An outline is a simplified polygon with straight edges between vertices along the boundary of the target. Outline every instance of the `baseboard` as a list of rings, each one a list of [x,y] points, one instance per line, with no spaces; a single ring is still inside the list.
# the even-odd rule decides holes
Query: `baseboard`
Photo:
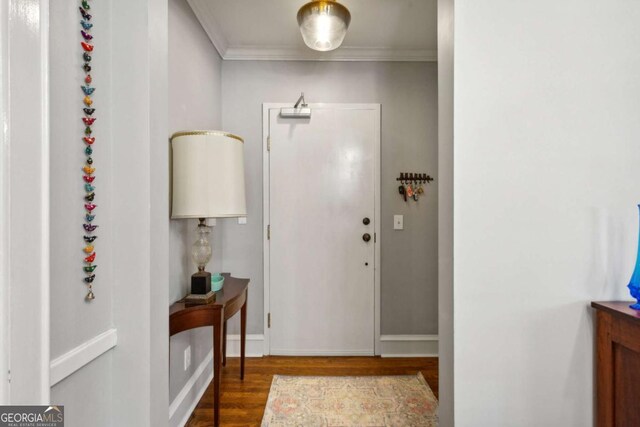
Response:
[[[438,335],[381,335],[380,339],[381,345],[381,357],[438,357]]]
[[[183,427],[188,421],[196,406],[202,397],[213,378],[213,350],[211,350],[200,364],[176,397],[171,403],[169,409],[169,427]]]
[[[355,350],[351,351],[333,350],[303,350],[305,351],[286,349],[279,349],[271,349],[271,355],[290,356],[326,356],[330,357],[335,356],[373,356],[373,350]]]
[[[80,369],[109,350],[117,345],[117,329],[110,329],[102,333],[76,347],[64,354],[51,361],[50,366],[50,385],[53,386]]]
[[[245,357],[262,357],[264,354],[264,335],[260,334],[248,334],[246,337]],[[227,357],[240,357],[240,335],[227,335]]]

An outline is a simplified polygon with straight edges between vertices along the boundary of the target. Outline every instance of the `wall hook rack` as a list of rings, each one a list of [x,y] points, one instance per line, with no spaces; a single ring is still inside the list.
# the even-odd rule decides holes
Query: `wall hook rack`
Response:
[[[404,172],[399,174],[401,175],[395,179],[403,184],[408,183],[429,183],[435,180],[431,176],[425,173],[410,173]]]
[[[417,202],[420,195],[424,194],[423,184],[427,184],[435,180],[431,176],[425,173],[412,173],[404,172],[395,180],[400,181],[401,185],[398,187],[399,193],[403,198],[405,202],[410,198]]]

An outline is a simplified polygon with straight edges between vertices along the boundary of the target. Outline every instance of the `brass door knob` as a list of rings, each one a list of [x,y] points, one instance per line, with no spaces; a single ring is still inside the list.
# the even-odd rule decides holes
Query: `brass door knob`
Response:
[[[371,239],[371,235],[369,233],[365,233],[362,237],[365,242],[369,242]]]

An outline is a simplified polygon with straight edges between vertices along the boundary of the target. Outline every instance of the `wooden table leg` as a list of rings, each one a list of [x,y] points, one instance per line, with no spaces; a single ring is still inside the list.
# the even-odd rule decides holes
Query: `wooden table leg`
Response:
[[[226,362],[227,344],[227,321],[225,320],[223,325],[222,352],[222,366],[226,366]]]
[[[613,371],[614,366],[613,353],[613,346],[611,333],[612,325],[612,316],[600,310],[596,312],[597,320],[596,332],[597,342],[596,362],[597,366],[596,383],[597,400],[596,413],[596,421],[595,425],[598,427],[613,427],[615,422],[614,413],[614,387],[613,380],[614,376]]]
[[[240,379],[243,380],[244,378],[245,354],[246,332],[246,324],[247,304],[247,300],[245,297],[245,301],[241,309],[241,360],[240,375]]]
[[[222,351],[221,347],[222,341],[222,336],[224,320],[224,310],[220,310],[216,315],[213,329],[214,337],[214,353],[213,357],[214,367],[214,426],[219,427],[220,412],[219,414],[220,396],[221,370],[222,358]]]

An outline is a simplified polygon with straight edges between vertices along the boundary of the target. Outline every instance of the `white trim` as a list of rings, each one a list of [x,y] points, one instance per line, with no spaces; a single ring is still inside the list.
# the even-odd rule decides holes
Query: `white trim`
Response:
[[[267,237],[267,227],[270,222],[270,211],[269,207],[270,193],[270,183],[269,179],[270,173],[270,158],[268,149],[269,128],[270,124],[269,111],[273,104],[263,104],[262,108],[263,142],[262,144],[263,148],[263,301],[263,329],[264,333],[263,352],[266,356],[270,354],[270,337],[268,323],[268,318],[270,311],[270,246]]]
[[[455,181],[455,160],[457,149],[454,135],[455,121],[455,72],[456,66],[455,53],[455,0],[437,0],[438,35],[437,100],[438,117],[437,122],[438,141],[437,156],[437,183],[438,193],[437,210],[438,300],[438,335],[443,338],[438,343],[439,362],[438,367],[438,379],[439,401],[438,414],[440,426],[455,426],[455,407],[454,398],[455,362],[454,339],[455,335],[454,320],[456,316],[454,302],[454,294],[457,284],[454,279],[454,224],[457,220],[454,214],[459,215],[459,211],[453,207],[457,196]],[[461,377],[459,383],[464,384],[465,377]]]
[[[188,421],[191,415],[213,378],[213,348],[207,355],[169,406],[169,426],[184,426]],[[197,390],[194,397],[189,402],[187,399],[197,385]],[[183,412],[177,410],[186,406],[187,410]],[[177,423],[176,419],[181,413],[183,414]],[[206,374],[205,380],[200,379]]]
[[[9,302],[10,282],[10,254],[9,249],[10,235],[9,200],[10,187],[9,158],[9,94],[7,89],[9,84],[8,67],[8,28],[9,24],[8,13],[8,2],[2,1],[0,5],[0,405],[9,405],[10,387],[8,373],[10,369],[10,342],[9,338],[10,324],[10,306]]]
[[[45,403],[50,400],[50,277],[50,146],[50,133],[49,118],[50,114],[49,91],[49,0],[40,0],[40,35],[41,95],[40,104],[41,126],[40,176],[41,186],[41,226],[40,249],[41,264],[40,273],[40,329],[41,355],[40,359],[41,391],[41,400]]]
[[[272,348],[271,350],[273,354],[277,354],[279,356],[326,356],[330,357],[337,356],[367,356],[372,357],[370,349],[348,351],[334,350],[330,351],[324,350],[307,350],[303,351],[294,349],[286,349]]]
[[[3,73],[3,85],[7,88],[2,101],[7,102],[3,143],[7,153],[9,190],[5,196],[5,209],[9,209],[8,218],[8,251],[11,255],[6,257],[10,286],[8,297],[10,327],[9,331],[11,382],[9,402],[49,403],[50,308],[49,293],[50,280],[49,160],[49,0],[9,0],[6,5],[7,29],[3,34]],[[29,206],[17,216],[18,206]],[[28,169],[29,181],[23,178]]]
[[[264,335],[260,334],[249,334],[246,336],[245,351],[245,357],[262,357],[264,348]],[[240,335],[227,335],[227,357],[240,357],[240,352],[241,348],[240,343]]]
[[[191,0],[187,0],[187,2],[193,11],[205,32],[221,57],[224,59],[228,48],[228,41],[220,29],[220,27],[217,23],[213,14],[209,13],[200,7],[200,3]],[[201,16],[207,16],[209,19],[201,19]]]
[[[381,357],[438,357],[438,335],[383,335],[380,337],[381,345]]]
[[[117,345],[117,329],[110,329],[85,342],[53,360],[50,364],[50,378],[51,386],[53,386],[67,377],[71,375],[86,365]]]
[[[374,191],[375,207],[375,216],[374,220],[376,237],[374,244],[375,251],[374,290],[374,355],[380,355],[382,350],[380,339],[380,322],[381,312],[380,303],[381,299],[380,295],[381,239],[381,128],[382,121],[381,112],[381,104],[377,103],[360,104],[356,103],[316,103],[308,105],[312,108],[339,106],[343,107],[347,105],[351,108],[367,108],[377,110],[380,126],[377,130],[374,152],[375,158],[375,187]],[[270,311],[270,246],[267,237],[267,226],[270,222],[270,157],[267,147],[270,131],[269,127],[270,123],[269,114],[270,109],[278,109],[293,106],[288,103],[263,103],[262,109],[263,139],[263,248],[264,316],[263,320],[264,340],[264,355],[271,355],[270,342],[270,337],[268,325],[268,315]],[[286,355],[303,355],[283,349],[274,350],[277,354]],[[330,353],[324,352],[313,353],[305,352],[305,355],[327,355]],[[354,353],[336,353],[330,355],[357,355]],[[363,355],[371,355],[370,350]]]
[[[381,197],[381,147],[382,105],[376,104],[379,123],[377,134],[374,159],[375,163],[375,179],[374,198],[375,202],[374,213],[374,227],[375,231],[374,240],[374,260],[375,264],[374,283],[374,355],[380,355],[381,353],[381,272],[381,243],[382,239],[381,226],[382,222],[381,209],[382,198]]]
[[[302,50],[297,48],[260,46],[229,46],[224,43],[224,50],[218,49],[221,57],[225,60],[254,60],[277,61],[344,61],[349,62],[368,61],[437,62],[437,51],[433,50],[415,49],[364,48],[350,47],[343,47],[331,52],[316,52],[309,49]],[[217,35],[211,36],[212,31],[204,28],[216,47],[221,44],[220,39]]]

